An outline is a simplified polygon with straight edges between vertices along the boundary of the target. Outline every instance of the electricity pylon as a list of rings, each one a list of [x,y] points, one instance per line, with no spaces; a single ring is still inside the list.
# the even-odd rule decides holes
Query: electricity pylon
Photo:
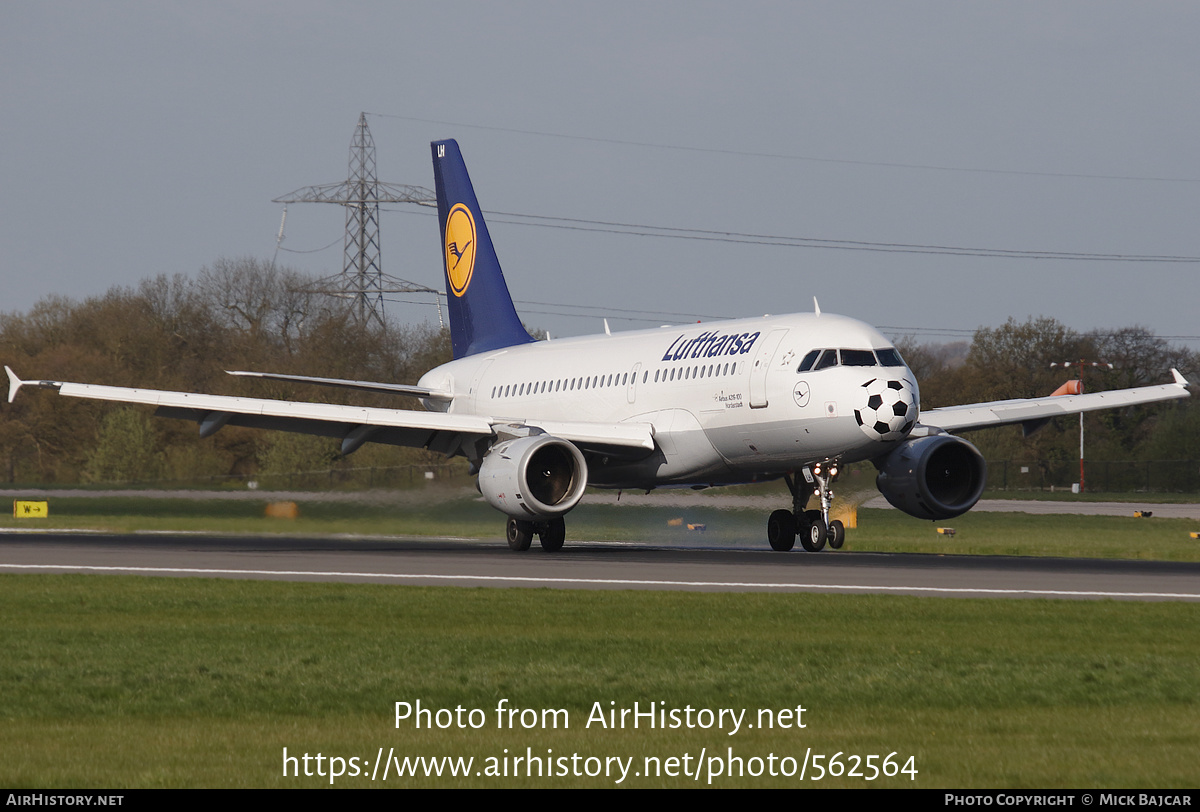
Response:
[[[379,225],[379,203],[415,203],[421,205],[437,205],[434,192],[422,187],[384,183],[377,180],[375,146],[366,121],[366,114],[361,112],[350,147],[348,180],[338,183],[305,187],[272,201],[284,204],[306,202],[335,203],[346,207],[346,221],[344,243],[344,267],[341,273],[319,280],[316,291],[351,300],[352,311],[361,324],[373,319],[381,325],[385,324],[383,294],[420,292],[438,294],[436,290],[382,273]]]

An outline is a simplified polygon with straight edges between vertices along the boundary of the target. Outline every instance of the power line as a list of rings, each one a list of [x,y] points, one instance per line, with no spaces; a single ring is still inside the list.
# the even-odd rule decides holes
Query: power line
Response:
[[[654,310],[646,310],[623,308],[608,308],[603,306],[570,304],[521,300],[517,302],[521,304],[539,306],[562,307],[601,311],[600,316],[606,315],[611,312],[620,313],[640,314],[651,315],[659,318],[667,316],[679,316],[691,319],[722,320],[733,318],[727,314],[723,315],[701,314]]]
[[[716,321],[735,318],[727,315],[711,315],[604,307],[600,306],[521,300],[514,300],[514,304],[521,306],[522,313],[594,319],[598,320],[602,318],[659,325],[666,323],[679,324],[695,321]],[[437,306],[437,301],[423,301],[385,297],[386,302],[427,306]],[[672,320],[672,317],[681,317],[687,321]],[[561,308],[547,310],[537,308]],[[589,310],[595,312],[579,312]]]
[[[343,239],[339,237],[321,248],[306,250],[292,249],[279,245],[278,249],[288,253],[303,254],[307,254],[318,253],[327,250],[335,245]]]
[[[793,154],[763,152],[671,144],[503,127],[381,113],[368,113],[373,116],[440,125],[587,142],[602,143],[667,150],[834,164],[948,172],[1040,177],[1170,183],[1200,183],[1200,178],[1184,178],[1107,174],[1053,172],[953,166],[930,164],[841,159]]]
[[[595,319],[607,318],[633,322],[683,324],[688,322],[673,322],[670,317],[681,317],[689,321],[719,321],[746,317],[727,314],[718,315],[638,309],[528,300],[514,300],[524,313]],[[932,336],[948,338],[972,338],[983,327],[971,328],[957,328],[938,326],[910,326],[880,325],[875,328],[894,337],[905,336]],[[1151,337],[1163,341],[1200,342],[1200,335],[1155,335]],[[436,307],[436,302],[387,298],[392,302]],[[1114,338],[1120,334],[1087,331],[1078,334],[1100,338]],[[549,310],[536,308],[554,308]],[[578,312],[588,310],[594,312]]]
[[[615,233],[631,233],[646,236],[659,236],[787,246],[918,253],[983,256],[1000,256],[1010,258],[1158,262],[1200,262],[1200,257],[1168,255],[1125,255],[1121,254],[980,248],[929,244],[892,243],[760,234],[687,228],[668,227],[505,212],[489,212],[507,217],[514,217],[625,229],[648,229],[655,233],[620,231]],[[603,228],[591,229],[586,228],[582,230],[608,230]]]
[[[673,239],[797,248],[956,256],[1034,260],[1140,263],[1200,264],[1200,256],[1176,255],[1155,255],[992,248],[930,244],[917,244],[778,235],[664,226],[485,210],[489,217],[487,222],[589,232]],[[410,214],[433,215],[422,211],[403,211]],[[397,209],[384,209],[388,211],[402,211]]]

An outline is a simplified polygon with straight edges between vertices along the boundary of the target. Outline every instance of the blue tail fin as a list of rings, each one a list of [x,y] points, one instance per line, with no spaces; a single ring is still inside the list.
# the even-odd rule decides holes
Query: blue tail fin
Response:
[[[456,358],[533,341],[517,315],[458,145],[453,139],[431,143],[443,255],[453,353]]]

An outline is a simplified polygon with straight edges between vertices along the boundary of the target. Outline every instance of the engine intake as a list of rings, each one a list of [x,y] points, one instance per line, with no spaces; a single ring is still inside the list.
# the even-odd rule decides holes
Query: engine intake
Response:
[[[970,443],[958,437],[942,434],[907,440],[876,464],[879,469],[876,485],[883,496],[895,507],[917,518],[935,520],[953,518],[970,510],[980,498],[986,483],[986,464],[980,452]]]
[[[489,504],[507,515],[524,520],[553,518],[565,514],[580,501],[587,483],[587,465],[582,453],[571,442],[549,435],[541,434],[504,441],[493,446],[481,461],[478,481],[480,490]]]

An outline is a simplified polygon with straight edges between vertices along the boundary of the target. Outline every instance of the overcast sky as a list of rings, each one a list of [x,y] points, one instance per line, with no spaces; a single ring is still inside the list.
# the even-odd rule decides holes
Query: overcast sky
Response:
[[[221,257],[272,257],[282,207],[270,201],[302,186],[345,179],[350,140],[360,112],[368,112],[382,181],[432,187],[429,141],[458,138],[484,210],[716,232],[853,241],[873,250],[783,247],[757,243],[639,236],[488,221],[518,308],[527,322],[561,336],[598,332],[605,314],[616,330],[703,317],[808,311],[816,295],[822,308],[926,339],[1042,314],[1080,330],[1141,324],[1165,336],[1199,336],[1200,264],[897,253],[879,243],[1017,251],[1198,257],[1200,4],[1177,2],[737,2],[404,2],[286,2],[0,2],[0,268],[0,311],[23,311],[50,294],[84,297],[162,273],[194,273]],[[438,225],[427,209],[391,207],[382,216],[383,268],[390,275],[441,288]],[[283,247],[304,253],[279,252],[279,261],[318,276],[341,270],[344,211],[335,205],[293,204]],[[429,297],[424,305],[390,306],[401,320],[437,320]],[[596,307],[586,317],[562,315],[579,303]]]

